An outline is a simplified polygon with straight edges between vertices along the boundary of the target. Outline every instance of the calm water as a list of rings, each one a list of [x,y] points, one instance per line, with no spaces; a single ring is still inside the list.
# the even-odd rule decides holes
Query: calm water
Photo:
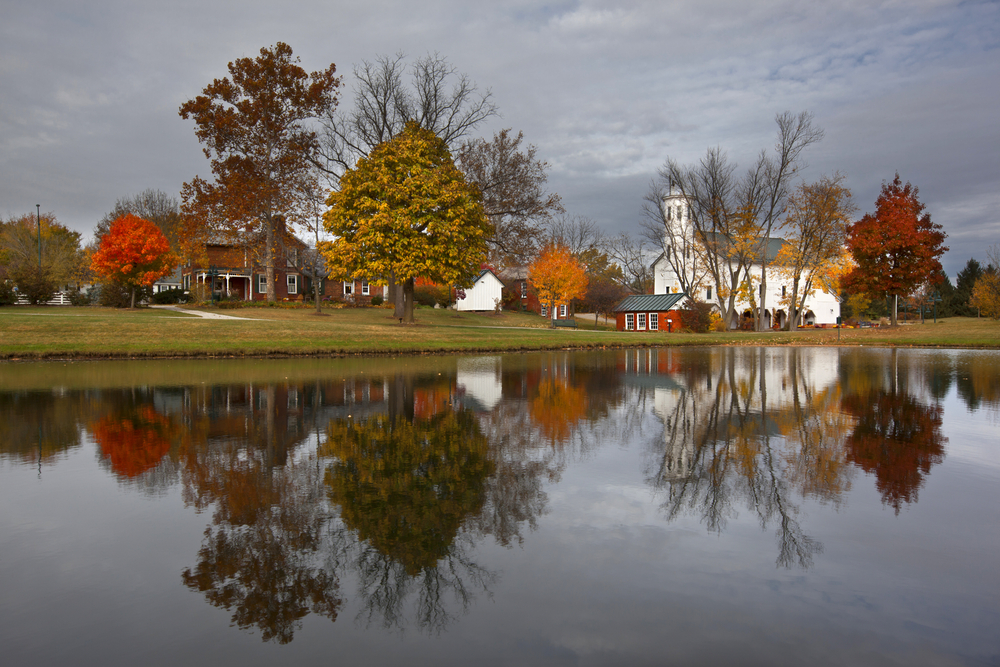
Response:
[[[7,665],[389,664],[428,665],[1000,665],[1000,354],[992,352],[752,348],[397,359],[0,365],[0,663]]]

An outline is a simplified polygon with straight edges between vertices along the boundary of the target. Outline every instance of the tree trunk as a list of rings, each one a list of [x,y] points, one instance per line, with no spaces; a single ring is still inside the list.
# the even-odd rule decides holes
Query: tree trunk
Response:
[[[276,302],[275,267],[275,231],[272,216],[268,215],[264,221],[266,230],[265,268],[266,290],[266,296],[268,302]]]
[[[403,313],[402,318],[407,323],[414,323],[414,278],[411,277],[405,280],[402,286]]]
[[[321,315],[320,286],[321,282],[318,278],[313,278],[313,284],[315,297],[316,313]]]
[[[405,310],[403,286],[396,281],[394,272],[390,272],[388,279],[388,298],[394,307],[394,318],[405,318]]]
[[[131,290],[131,302],[130,309],[135,309],[135,300],[137,288],[134,285]]]

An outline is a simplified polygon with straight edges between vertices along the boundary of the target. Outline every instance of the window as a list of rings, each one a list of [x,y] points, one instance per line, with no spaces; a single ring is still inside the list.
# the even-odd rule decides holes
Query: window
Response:
[[[525,281],[521,281],[521,298],[526,298],[527,296],[527,282]]]
[[[764,287],[762,283],[760,286],[759,284],[759,295],[762,296],[763,296]]]
[[[290,266],[296,266],[298,261],[298,248],[289,249],[287,257],[288,257],[288,261]]]
[[[287,293],[291,295],[298,293],[298,280],[299,276],[296,274],[289,274],[286,276],[287,282]]]
[[[678,205],[677,208],[677,219],[678,221],[682,220],[682,206]]]
[[[349,295],[353,293],[353,282],[345,281],[343,283],[343,292],[345,295]]]
[[[658,331],[658,313],[649,313],[649,331]]]
[[[542,306],[541,304],[541,313],[540,313],[542,317],[547,317],[547,306],[543,304]]]
[[[267,280],[265,274],[258,274],[257,279],[257,288],[258,294],[266,294],[267,290]]]
[[[646,313],[637,313],[637,330],[646,330]]]
[[[635,329],[635,325],[634,321],[635,319],[635,313],[626,313],[625,318],[625,329],[630,331]]]
[[[786,297],[787,296],[786,291],[786,286],[783,285],[782,288],[782,297]]]
[[[370,284],[366,279],[362,279],[362,296],[370,296]]]
[[[706,291],[706,300],[711,300],[712,298],[712,289],[710,286]]]
[[[559,310],[559,317],[562,318],[566,318],[567,314],[567,308],[566,304],[561,304]]]

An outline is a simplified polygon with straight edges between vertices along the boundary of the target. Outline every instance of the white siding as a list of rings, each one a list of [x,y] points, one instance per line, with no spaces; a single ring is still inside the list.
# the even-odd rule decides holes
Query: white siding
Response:
[[[460,311],[493,311],[496,306],[496,300],[502,298],[503,283],[491,272],[487,271],[478,277],[474,286],[465,290],[466,298],[456,302],[456,309]]]

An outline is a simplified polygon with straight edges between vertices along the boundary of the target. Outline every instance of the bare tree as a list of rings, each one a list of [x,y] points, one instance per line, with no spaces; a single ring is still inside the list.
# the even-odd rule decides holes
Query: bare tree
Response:
[[[124,215],[131,214],[150,221],[157,225],[166,237],[172,250],[177,251],[180,245],[179,240],[182,233],[179,203],[176,197],[169,195],[158,189],[147,189],[138,194],[118,199],[111,211],[105,214],[97,224],[94,231],[95,243],[99,244],[100,240],[110,228],[112,222]]]
[[[695,244],[701,246],[700,262],[715,290],[714,296],[728,326],[733,321],[738,290],[747,279],[752,263],[761,265],[760,314],[765,311],[766,271],[770,259],[768,255],[772,230],[785,211],[789,193],[789,181],[799,167],[802,150],[823,138],[823,131],[812,126],[812,114],[784,112],[776,116],[778,135],[774,156],[763,150],[742,177],[736,175],[736,166],[721,148],[711,148],[697,165],[684,166],[669,158],[646,198],[646,236],[651,239],[660,231],[664,236],[663,245],[676,255],[676,248],[684,249],[684,243],[677,243],[687,232],[683,225],[668,234],[671,221],[667,213],[657,214],[653,209],[657,204],[654,200],[677,189],[680,201],[687,205],[687,222]],[[673,270],[687,269],[690,282],[690,267],[667,257]],[[757,317],[757,326],[763,326],[763,317]],[[654,224],[658,219],[662,226],[662,231]]]
[[[322,164],[323,170],[335,180],[376,146],[390,139],[402,131],[408,121],[416,121],[421,127],[432,131],[453,150],[472,128],[498,113],[490,91],[482,93],[466,74],[458,73],[446,58],[436,53],[423,56],[412,65],[410,83],[405,82],[405,54],[398,53],[394,56],[380,55],[373,61],[363,61],[353,69],[355,106],[350,112],[333,110],[324,117]]]
[[[768,258],[767,251],[772,230],[785,211],[790,191],[789,182],[801,166],[800,159],[802,151],[808,146],[821,140],[824,135],[823,129],[812,126],[812,114],[804,111],[796,115],[787,110],[774,118],[779,128],[774,157],[767,157],[763,150],[757,162],[763,166],[763,194],[759,222],[761,241],[759,252],[761,264],[761,293],[760,314],[766,310],[766,296],[767,292],[766,273]],[[763,329],[763,316],[758,318],[758,330]]]
[[[643,238],[635,238],[623,233],[607,241],[607,253],[621,268],[625,278],[626,286],[636,292],[642,294],[651,292],[654,285],[650,254]]]
[[[494,135],[493,140],[476,139],[463,143],[457,154],[457,165],[465,174],[467,179],[478,186],[482,197],[482,203],[493,229],[489,244],[489,262],[497,267],[526,264],[537,251],[543,231],[542,226],[549,222],[553,213],[564,213],[559,195],[545,191],[547,163],[536,159],[536,146],[528,145],[524,150],[520,149],[523,133],[512,136],[510,129],[504,129]]]
[[[567,247],[574,256],[581,257],[588,251],[604,249],[607,242],[603,231],[594,220],[581,216],[568,217],[564,215],[550,220],[547,226],[548,242]]]

